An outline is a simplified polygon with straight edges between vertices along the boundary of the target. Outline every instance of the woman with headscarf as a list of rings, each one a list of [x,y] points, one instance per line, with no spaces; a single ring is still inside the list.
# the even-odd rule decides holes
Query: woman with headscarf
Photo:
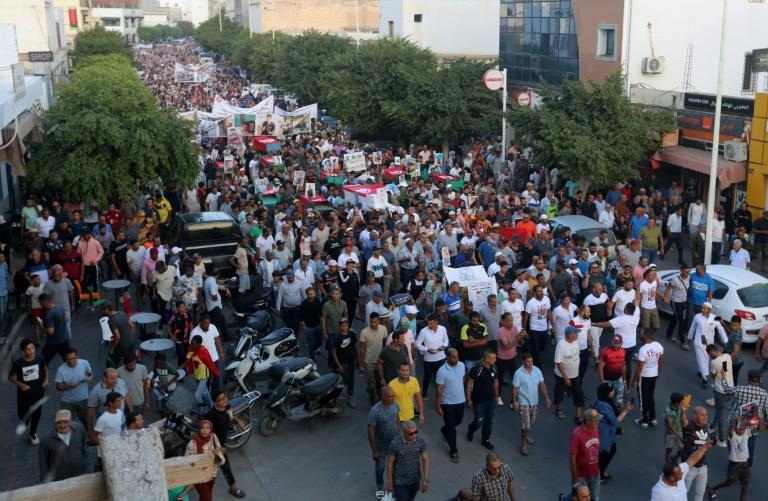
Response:
[[[196,484],[193,486],[198,493],[200,501],[213,501],[213,490],[217,468],[217,466],[224,462],[223,449],[217,437],[212,431],[213,427],[212,422],[206,419],[203,419],[198,422],[198,431],[192,438],[187,445],[185,452],[186,456],[204,454],[210,454],[214,455],[214,470],[213,477],[207,482]],[[183,500],[185,495],[192,490],[192,486],[188,486],[175,498],[179,501]]]
[[[619,425],[627,415],[634,407],[632,402],[628,403],[621,412],[614,402],[614,390],[608,383],[604,383],[599,386],[597,391],[598,399],[593,408],[603,416],[598,424],[600,439],[600,448],[598,461],[602,481],[607,481],[612,477],[607,473],[607,469],[616,452],[616,435],[621,433]]]

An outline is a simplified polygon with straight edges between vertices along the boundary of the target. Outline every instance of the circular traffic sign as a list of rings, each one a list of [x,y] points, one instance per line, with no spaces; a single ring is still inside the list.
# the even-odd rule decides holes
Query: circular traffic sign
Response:
[[[522,106],[529,106],[531,102],[531,98],[529,93],[528,92],[524,92],[520,94],[519,94],[517,98],[517,103]]]
[[[494,68],[490,68],[484,73],[483,78],[484,85],[491,91],[496,91],[501,90],[504,86],[504,74],[501,70]]]

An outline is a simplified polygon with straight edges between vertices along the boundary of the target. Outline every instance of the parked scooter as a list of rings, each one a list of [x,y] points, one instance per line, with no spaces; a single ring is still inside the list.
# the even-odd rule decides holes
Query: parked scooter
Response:
[[[197,431],[197,419],[189,418],[195,405],[194,397],[190,391],[183,387],[177,387],[168,400],[168,407],[172,412],[163,420],[152,425],[160,427],[162,440],[166,457],[180,456],[184,454],[186,446]],[[255,410],[257,402],[261,395],[258,391],[254,391],[230,400],[229,404],[234,416],[245,423],[243,431],[231,424],[227,438],[223,446],[231,450],[237,449],[243,446],[249,439],[256,423],[257,414]]]
[[[301,385],[295,374],[287,371],[283,376],[281,384],[270,396],[266,404],[267,414],[260,422],[259,430],[262,435],[269,436],[276,432],[282,419],[297,421],[305,419],[312,419],[317,416],[338,416],[344,412],[346,399],[345,388],[342,377],[334,372],[322,376],[311,382]]]
[[[228,394],[233,396],[251,391],[257,383],[268,380],[267,370],[272,366],[296,355],[299,347],[298,341],[292,329],[284,327],[276,330],[265,336],[259,337],[258,332],[251,329],[243,329],[233,354],[233,359],[225,369],[225,383],[228,389]],[[246,351],[245,346],[251,346]]]

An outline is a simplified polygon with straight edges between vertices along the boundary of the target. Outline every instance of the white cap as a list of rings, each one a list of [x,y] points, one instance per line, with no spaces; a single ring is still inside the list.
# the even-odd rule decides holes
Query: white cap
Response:
[[[549,219],[547,218],[549,217],[545,214],[542,214],[540,217],[540,219],[545,220]]]
[[[705,302],[702,304],[702,308],[707,308],[711,310],[713,309],[712,304],[709,302]]]
[[[405,308],[406,314],[416,314],[418,313],[418,309],[416,306],[412,305],[406,305]]]
[[[578,261],[576,259],[570,258],[568,262],[568,265],[578,264]]]
[[[338,264],[336,260],[330,259],[332,260],[329,260],[327,264],[328,264],[329,267],[334,266],[338,266]]]
[[[171,251],[173,254],[177,254],[181,252],[182,252],[182,248],[178,247],[173,247],[171,250]]]

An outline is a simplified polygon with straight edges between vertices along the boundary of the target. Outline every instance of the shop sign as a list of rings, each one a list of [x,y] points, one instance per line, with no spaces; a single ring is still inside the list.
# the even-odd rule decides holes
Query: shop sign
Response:
[[[706,114],[680,111],[677,117],[677,126],[684,129],[692,129],[712,132],[714,125],[714,116]],[[721,116],[720,129],[720,134],[736,137],[741,136],[744,131],[745,124],[745,120]]]
[[[715,114],[716,110],[716,96],[710,94],[684,93],[684,109],[708,112]],[[722,113],[728,115],[738,115],[752,117],[754,101],[750,99],[735,98],[724,96],[722,99]]]

